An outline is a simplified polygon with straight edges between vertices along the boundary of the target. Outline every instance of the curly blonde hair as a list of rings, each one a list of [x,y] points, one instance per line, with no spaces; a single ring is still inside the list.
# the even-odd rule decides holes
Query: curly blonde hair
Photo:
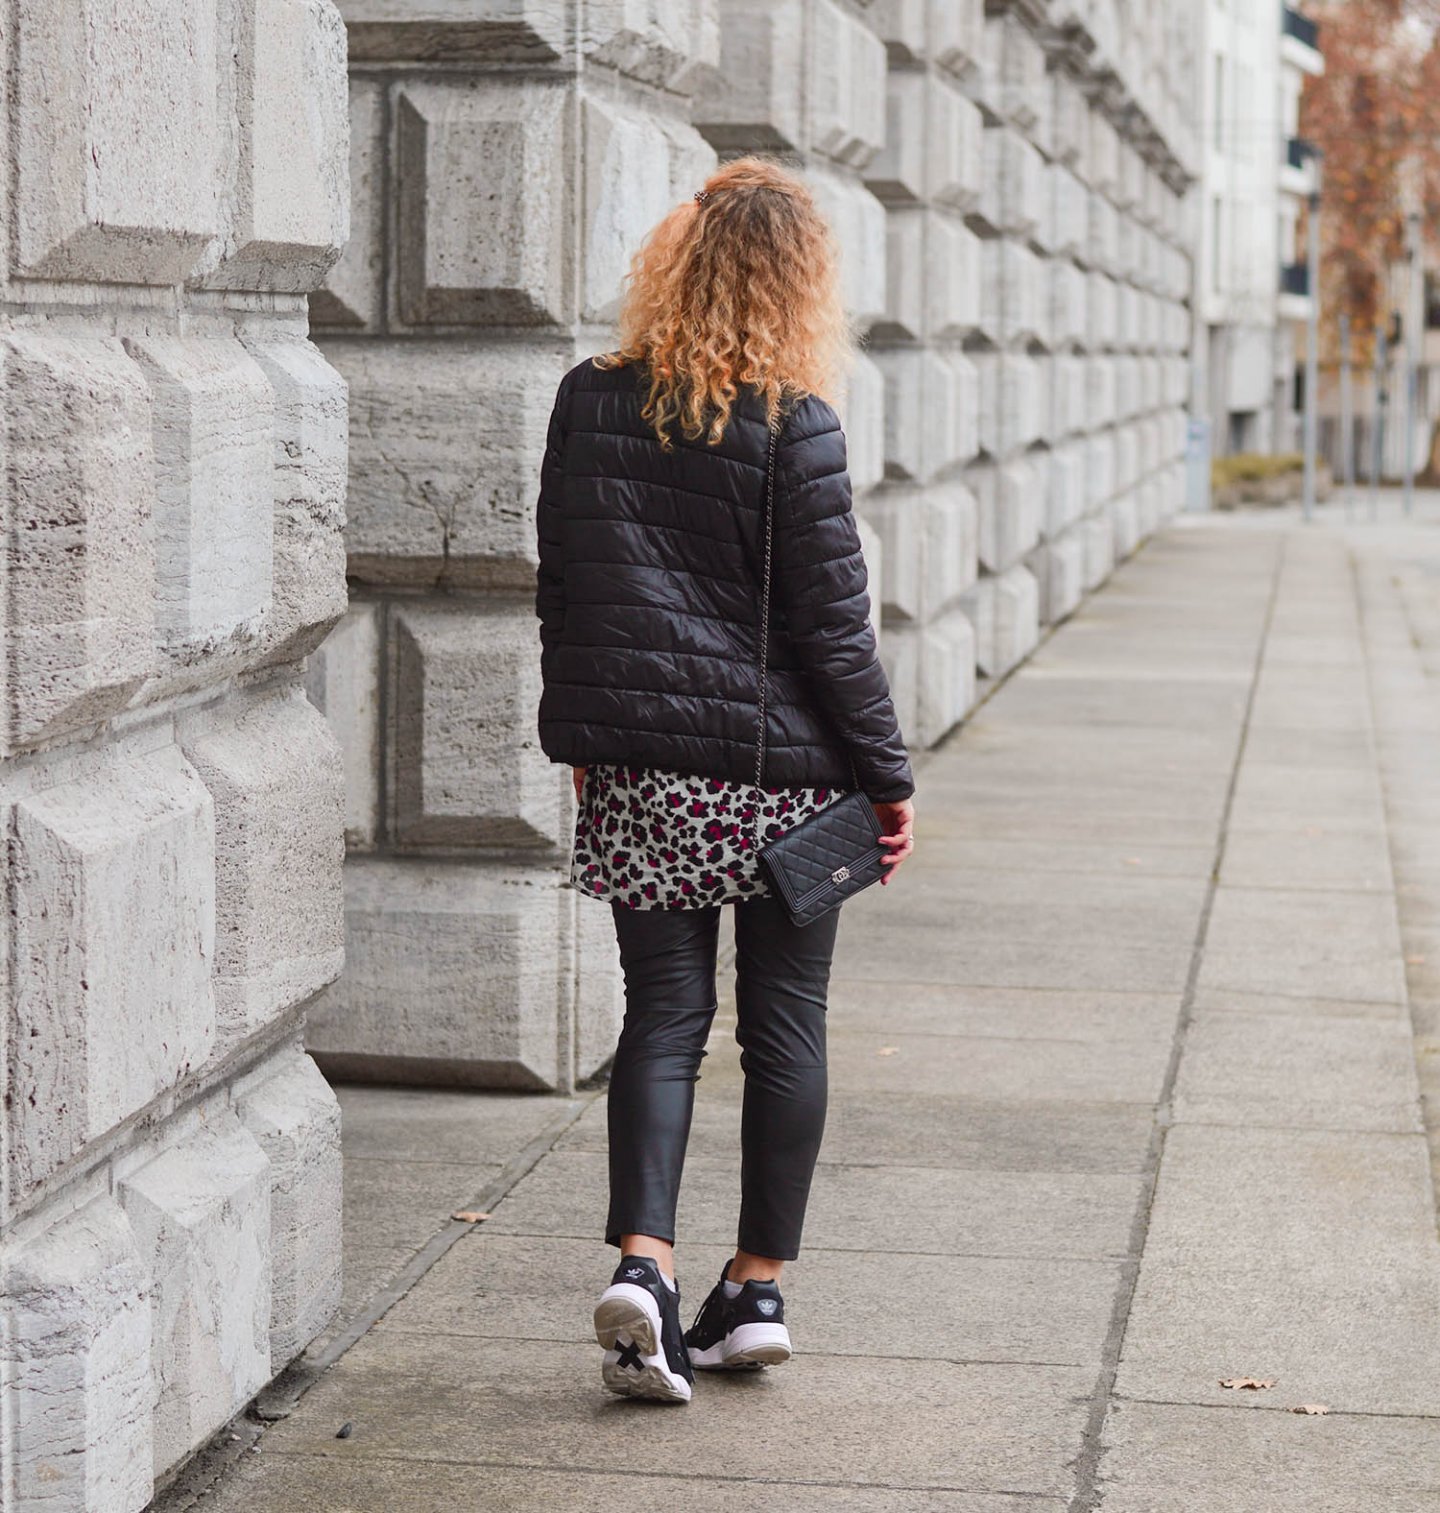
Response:
[[[671,211],[649,234],[632,260],[620,317],[618,349],[592,359],[602,369],[642,363],[648,370],[648,392],[642,412],[668,451],[673,421],[692,442],[705,433],[712,444],[723,438],[740,385],[748,385],[764,395],[768,417],[774,421],[783,398],[814,394],[832,400],[850,362],[854,338],[840,297],[837,240],[803,181],[774,162],[752,155],[726,163],[711,175],[700,192]]]

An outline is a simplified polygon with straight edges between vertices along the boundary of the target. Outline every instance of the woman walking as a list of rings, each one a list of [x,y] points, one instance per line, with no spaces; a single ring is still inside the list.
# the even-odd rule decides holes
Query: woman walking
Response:
[[[911,850],[913,780],[869,618],[867,577],[851,506],[844,434],[829,400],[849,352],[831,233],[802,182],[774,164],[749,157],[725,165],[653,230],[632,264],[617,350],[580,363],[559,384],[544,457],[538,508],[542,749],[572,767],[579,806],[571,870],[574,887],[611,905],[625,980],[626,1010],[608,1093],[610,1203],[605,1237],[622,1258],[594,1313],[605,1385],[619,1394],[688,1402],[696,1367],[755,1368],[791,1356],[779,1284],[784,1262],[795,1258],[826,1113],[825,1006],[839,907],[801,925],[767,877],[760,850],[859,789],[878,820],[885,884]],[[735,905],[737,1035],[744,1077],[738,1250],[683,1334],[674,1260],[676,1204],[700,1063],[715,1010],[719,912]]]

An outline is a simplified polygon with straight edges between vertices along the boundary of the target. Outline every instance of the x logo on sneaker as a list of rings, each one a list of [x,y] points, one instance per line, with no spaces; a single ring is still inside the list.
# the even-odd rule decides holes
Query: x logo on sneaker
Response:
[[[621,1344],[617,1341],[618,1360],[617,1364],[627,1369],[642,1370],[641,1354],[638,1345],[633,1341]]]

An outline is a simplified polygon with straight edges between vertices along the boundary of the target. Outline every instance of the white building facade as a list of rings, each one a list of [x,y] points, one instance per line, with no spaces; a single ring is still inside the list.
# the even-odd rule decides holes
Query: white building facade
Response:
[[[1298,135],[1300,100],[1305,78],[1324,71],[1317,26],[1297,9],[1274,0],[1203,0],[1205,32],[1200,88],[1204,106],[1201,148],[1202,176],[1197,192],[1200,229],[1195,283],[1195,408],[1210,420],[1213,455],[1294,450],[1298,438],[1296,366],[1303,361],[1305,325],[1311,309],[1302,233],[1302,207],[1316,182],[1315,164]]]

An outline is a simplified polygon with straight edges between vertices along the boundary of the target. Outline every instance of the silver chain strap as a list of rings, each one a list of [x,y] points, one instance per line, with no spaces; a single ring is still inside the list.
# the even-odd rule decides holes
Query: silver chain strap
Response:
[[[762,799],[768,679],[768,650],[773,558],[773,526],[776,455],[779,430],[778,422],[769,424],[769,433],[763,519],[764,541],[761,606],[757,655],[759,682],[756,735],[755,792],[752,807],[752,838],[756,852],[760,847],[759,818]]]

